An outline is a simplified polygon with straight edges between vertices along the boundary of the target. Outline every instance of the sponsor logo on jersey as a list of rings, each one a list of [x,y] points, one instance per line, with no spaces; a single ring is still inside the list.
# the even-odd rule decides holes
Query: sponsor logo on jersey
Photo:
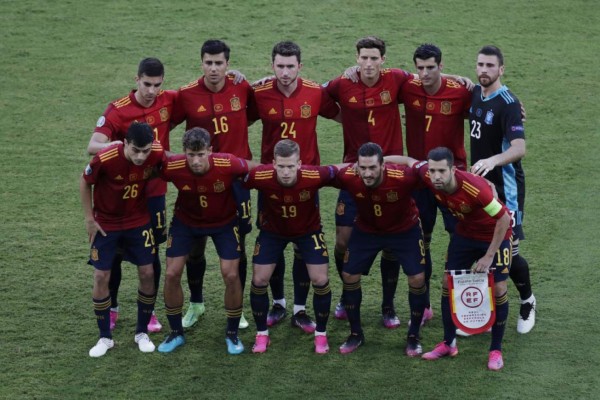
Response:
[[[389,91],[382,91],[380,94],[380,96],[382,104],[387,104],[391,103],[391,96]]]
[[[301,111],[301,117],[304,118],[310,118],[311,116],[311,106],[307,104],[305,104],[300,107]]]
[[[273,194],[269,197],[274,200],[279,200],[279,198],[276,194]]]
[[[451,114],[451,112],[452,102],[448,101],[442,101],[441,103],[441,107],[440,112],[445,115],[447,115]]]
[[[214,107],[214,111],[217,112],[222,112],[223,110],[223,105],[221,104],[215,104]]]
[[[164,122],[168,120],[169,118],[169,112],[167,108],[165,107],[164,107],[159,110],[159,113],[161,121],[162,122]]]
[[[232,111],[239,111],[241,108],[241,103],[239,98],[237,97],[233,97],[230,99],[230,103]]]
[[[435,106],[436,105],[432,102],[427,102],[426,105],[426,109],[429,110],[434,110]]]
[[[117,180],[121,180],[125,179],[120,175],[118,175],[113,179]]]
[[[368,99],[366,99],[365,104],[368,106],[373,106],[375,103],[374,99],[370,98]]]
[[[285,109],[284,112],[284,117],[289,118],[291,118],[293,115],[293,110],[291,109]]]
[[[491,125],[493,123],[493,119],[494,115],[492,111],[490,110],[488,111],[487,112],[484,121],[486,124]]]
[[[136,181],[138,177],[137,173],[133,173],[129,175],[129,181]]]
[[[202,185],[197,187],[197,191],[200,193],[204,193],[208,191],[208,188],[205,186]]]
[[[359,198],[363,198],[365,197],[364,194],[363,194],[359,192],[359,193],[356,194],[356,197]]]
[[[214,183],[213,187],[215,192],[218,193],[225,191],[225,185],[223,181],[218,180]]]
[[[303,190],[299,195],[299,200],[302,202],[308,201],[309,200],[311,196],[310,197],[310,192],[307,190]]]
[[[198,113],[203,112],[207,111],[206,110],[206,108],[202,105],[200,105],[200,106],[197,110]]]
[[[149,125],[153,125],[155,123],[155,119],[153,115],[152,117],[151,115],[146,117],[146,121]]]
[[[349,99],[349,103],[357,103],[357,99],[353,96]]]
[[[292,203],[293,201],[293,196],[285,195],[284,198],[284,203]]]
[[[411,104],[418,108],[422,107],[421,106],[421,104],[419,100],[418,99],[416,100]]]
[[[190,191],[191,189],[187,184],[183,186],[181,190],[184,191]]]
[[[96,127],[100,127],[104,126],[105,122],[106,121],[104,116],[102,116],[97,120]]]
[[[273,108],[271,108],[268,113],[270,115],[276,115],[277,113],[277,111]]]

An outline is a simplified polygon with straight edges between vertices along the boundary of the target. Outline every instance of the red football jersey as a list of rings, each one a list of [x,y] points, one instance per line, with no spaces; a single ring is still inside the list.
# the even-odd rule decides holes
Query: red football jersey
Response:
[[[353,167],[346,167],[340,170],[333,185],[347,191],[352,195],[357,207],[356,226],[363,231],[378,234],[406,232],[419,222],[418,210],[411,195],[412,191],[421,186],[418,174],[410,168],[394,164],[385,164],[384,174],[381,184],[375,188],[367,188],[358,174],[354,172]]]
[[[83,176],[86,182],[93,185],[93,209],[95,219],[105,231],[126,230],[142,226],[150,222],[150,217],[147,208],[147,191],[145,191],[148,181],[155,167],[161,163],[164,153],[163,149],[160,144],[154,141],[150,155],[141,167],[134,164],[126,159],[123,150],[123,144],[116,144],[103,149],[95,155],[85,170]]]
[[[135,89],[127,96],[110,103],[104,113],[99,119],[96,126],[95,131],[106,135],[110,141],[119,140],[123,141],[130,125],[134,122],[144,122],[149,124],[153,128],[155,136],[155,141],[159,142],[165,150],[170,150],[169,135],[174,104],[177,96],[177,91],[167,91],[163,90],[158,94],[154,103],[149,107],[145,107],[139,104],[135,98]],[[154,179],[147,186],[146,190],[149,197],[164,195],[167,189],[166,183],[160,179]]]
[[[188,166],[186,156],[181,154],[168,157],[160,172],[161,177],[166,181],[171,182],[179,189],[174,211],[174,215],[184,223],[193,227],[212,228],[226,225],[236,218],[237,208],[232,189],[232,182],[239,177],[248,173],[248,166],[245,160],[226,153],[212,153],[209,157],[209,170],[203,175],[195,175]]]
[[[203,77],[184,86],[179,89],[179,96],[173,114],[173,123],[176,125],[184,121],[186,122],[186,130],[196,127],[205,128],[211,135],[211,143],[214,152],[229,153],[244,159],[252,159],[252,155],[248,141],[248,130],[247,107],[253,100],[253,89],[247,81],[234,85],[233,78],[228,76],[225,80],[225,86],[218,92],[213,92],[205,86]]]
[[[501,218],[508,209],[497,199],[500,207],[491,207],[494,197],[492,190],[484,178],[464,171],[456,170],[455,174],[458,186],[457,190],[452,195],[436,189],[430,181],[427,163],[420,163],[415,165],[422,179],[434,194],[437,201],[442,205],[448,208],[457,219],[456,233],[468,238],[490,242],[493,237],[497,219]],[[513,233],[510,227],[506,233],[504,239],[509,239]]]
[[[329,183],[334,179],[337,169],[332,166],[303,166],[298,170],[297,181],[292,187],[285,187],[278,183],[275,168],[271,165],[263,165],[251,171],[246,178],[244,184],[247,188],[260,190],[261,200],[258,228],[286,237],[295,237],[305,235],[321,228],[321,221],[318,203],[318,189]]]
[[[408,155],[419,160],[425,160],[429,151],[440,146],[449,148],[453,153],[455,160],[455,165],[462,170],[466,170],[466,153],[464,145],[464,120],[468,115],[471,102],[471,92],[454,80],[442,78],[442,84],[437,93],[430,95],[425,92],[419,79],[412,79],[405,85],[399,95],[399,101],[404,103],[406,118],[406,144]]]
[[[339,108],[317,83],[311,81],[298,78],[298,86],[290,97],[286,97],[277,87],[277,80],[273,79],[262,85],[254,88],[255,98],[255,107],[249,108],[249,119],[254,120],[261,119],[263,126],[261,152],[261,164],[273,163],[273,150],[276,143],[283,139],[289,139],[298,143],[300,147],[300,158],[303,164],[314,165],[320,165],[320,157],[318,149],[316,126],[318,115],[332,119],[339,113]]]
[[[368,87],[361,81],[355,83],[344,77],[339,77],[329,82],[324,85],[327,92],[341,107],[344,145],[343,162],[355,162],[357,158],[357,153],[360,146],[367,142],[374,142],[382,147],[384,155],[403,155],[402,131],[400,115],[398,107],[398,93],[412,76],[409,72],[397,69],[383,69],[377,83],[372,87]]]

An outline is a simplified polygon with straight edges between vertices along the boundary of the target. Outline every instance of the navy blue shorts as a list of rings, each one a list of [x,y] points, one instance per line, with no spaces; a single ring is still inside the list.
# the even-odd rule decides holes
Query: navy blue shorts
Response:
[[[524,240],[525,238],[524,232],[522,226],[524,214],[523,210],[519,210],[513,211],[514,210],[509,210],[510,215],[511,219],[512,234],[513,240]]]
[[[174,216],[169,229],[169,234],[166,253],[167,257],[174,257],[185,256],[189,254],[192,248],[199,238],[210,236],[215,246],[218,255],[221,259],[228,260],[240,259],[240,246],[237,219],[224,226],[209,228],[200,228],[188,226]]]
[[[288,243],[293,243],[298,247],[297,251],[301,254],[303,261],[307,264],[312,264],[317,265],[324,264],[328,264],[329,260],[327,248],[322,230],[315,231],[306,235],[291,238],[278,235],[268,231],[261,230],[256,240],[253,257],[253,264],[267,265],[276,263]]]
[[[239,230],[240,234],[244,236],[251,232],[252,228],[251,211],[251,197],[250,190],[243,187],[242,179],[237,179],[232,182],[232,187],[237,206],[237,210]]]
[[[338,197],[336,209],[335,214],[335,220],[336,226],[342,226],[353,227],[357,214],[357,208],[354,200],[352,196],[349,192],[344,190],[340,190]]]
[[[158,245],[165,242],[167,239],[168,228],[166,220],[166,204],[165,195],[160,196],[150,197],[147,200],[147,205],[151,220],[151,224],[154,234],[155,244]]]
[[[444,223],[445,230],[451,234],[454,233],[455,227],[458,221],[447,208],[438,204],[432,191],[427,188],[417,190],[413,191],[412,196],[418,208],[421,222],[424,234],[432,233],[436,222],[438,208],[441,211]]]
[[[405,275],[412,276],[424,272],[425,260],[425,255],[422,230],[419,224],[415,224],[415,226],[404,232],[392,234],[376,234],[364,232],[354,226],[348,245],[348,249],[345,255],[344,260],[343,272],[354,275],[359,274],[367,275],[377,255],[380,251],[385,250],[392,253],[401,264]]]
[[[453,234],[450,240],[446,265],[446,270],[470,270],[474,263],[486,254],[490,242],[476,240],[464,237],[458,234]],[[510,238],[502,241],[502,243],[491,266],[495,268],[494,276],[495,282],[505,281],[508,277],[512,258],[512,247]]]
[[[106,232],[107,236],[102,236],[99,232],[96,236],[91,246],[90,257],[88,263],[98,270],[106,271],[111,269],[113,261],[118,250],[122,250],[124,259],[138,266],[152,264],[155,256],[155,245],[153,235],[153,231],[149,223],[140,227],[126,230],[114,231],[110,231]]]

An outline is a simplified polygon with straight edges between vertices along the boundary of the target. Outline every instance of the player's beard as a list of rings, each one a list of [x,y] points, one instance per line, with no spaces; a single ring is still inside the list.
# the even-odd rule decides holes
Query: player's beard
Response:
[[[495,83],[498,79],[498,77],[497,77],[494,79],[491,78],[487,75],[480,75],[478,78],[478,80],[481,86],[486,88],[489,87]]]

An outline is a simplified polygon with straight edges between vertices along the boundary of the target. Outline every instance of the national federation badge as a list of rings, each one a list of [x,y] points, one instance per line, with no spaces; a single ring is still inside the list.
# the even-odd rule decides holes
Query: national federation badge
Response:
[[[493,119],[494,115],[492,111],[490,110],[488,111],[487,112],[484,120],[487,125],[491,125],[493,123]]]
[[[230,99],[230,104],[232,112],[233,111],[239,111],[241,108],[241,103],[239,97],[235,97],[235,96]]]

